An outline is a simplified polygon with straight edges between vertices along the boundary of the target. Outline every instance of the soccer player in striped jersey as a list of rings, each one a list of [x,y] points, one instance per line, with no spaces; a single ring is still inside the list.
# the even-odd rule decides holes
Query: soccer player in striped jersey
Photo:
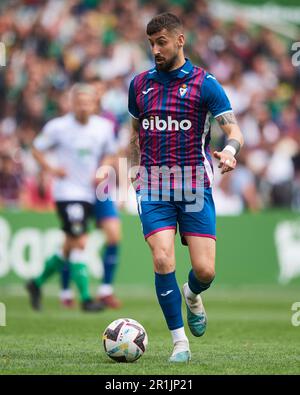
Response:
[[[187,281],[183,286],[183,295],[187,310],[187,320],[191,333],[199,338],[206,331],[207,317],[200,294],[209,288],[215,276],[216,225],[215,210],[212,194],[213,170],[210,149],[210,116],[214,117],[227,137],[227,144],[221,152],[213,152],[218,161],[222,174],[233,170],[236,165],[235,156],[243,144],[243,137],[225,92],[214,76],[185,58],[183,49],[185,41],[182,24],[176,16],[170,13],[164,13],[153,18],[147,25],[147,34],[155,62],[155,67],[136,76],[131,82],[129,90],[129,111],[132,116],[132,135],[130,144],[132,165],[140,166],[136,178],[132,178],[137,194],[138,208],[144,235],[152,253],[155,275],[155,284],[157,297],[173,340],[173,350],[169,362],[188,362],[191,357],[188,339],[185,333],[181,309],[181,295],[175,276],[175,256],[174,249],[175,235],[178,225],[182,243],[189,248],[191,267]],[[160,174],[165,169],[172,169],[173,179],[161,179]],[[187,191],[201,202],[199,206],[195,205],[188,196]],[[164,186],[170,187],[169,199],[165,198]],[[185,195],[179,200],[178,189]]]

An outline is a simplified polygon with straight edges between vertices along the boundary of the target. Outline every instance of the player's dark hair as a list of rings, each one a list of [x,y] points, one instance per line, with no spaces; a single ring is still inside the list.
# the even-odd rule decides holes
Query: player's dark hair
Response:
[[[152,18],[152,20],[147,24],[146,33],[150,36],[164,29],[168,31],[178,30],[182,30],[182,24],[179,18],[175,15],[171,13],[166,12],[158,15]]]

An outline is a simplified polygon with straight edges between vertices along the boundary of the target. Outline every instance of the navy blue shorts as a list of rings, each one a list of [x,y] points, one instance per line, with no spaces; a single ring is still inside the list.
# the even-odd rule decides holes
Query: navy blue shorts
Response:
[[[118,218],[119,216],[117,208],[115,204],[112,200],[108,199],[104,201],[101,201],[97,199],[94,206],[94,210],[95,216],[97,223],[110,218]]]
[[[177,201],[173,199],[169,201],[164,201],[160,200],[156,201],[145,199],[141,192],[137,192],[137,200],[138,210],[141,221],[145,239],[154,234],[160,231],[168,229],[175,229],[176,232],[178,223],[182,244],[187,245],[185,236],[192,236],[216,238],[216,220],[215,207],[211,188],[206,188],[201,196],[201,203],[195,206],[195,201],[191,202],[185,199],[181,201]],[[189,205],[190,211],[187,210]],[[190,206],[194,205],[194,209]]]

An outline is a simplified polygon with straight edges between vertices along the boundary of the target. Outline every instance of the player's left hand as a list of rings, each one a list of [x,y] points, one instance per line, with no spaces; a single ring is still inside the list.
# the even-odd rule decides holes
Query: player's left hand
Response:
[[[214,157],[218,159],[219,159],[220,162],[218,167],[221,168],[221,174],[231,171],[234,169],[235,169],[237,162],[235,158],[232,154],[231,152],[225,150],[220,152],[215,151],[214,153]]]

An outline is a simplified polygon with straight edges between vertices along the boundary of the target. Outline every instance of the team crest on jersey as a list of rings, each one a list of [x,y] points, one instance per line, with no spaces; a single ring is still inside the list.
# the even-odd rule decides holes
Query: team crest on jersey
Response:
[[[179,89],[179,93],[182,98],[185,96],[188,90],[188,88],[186,84],[183,84]]]

